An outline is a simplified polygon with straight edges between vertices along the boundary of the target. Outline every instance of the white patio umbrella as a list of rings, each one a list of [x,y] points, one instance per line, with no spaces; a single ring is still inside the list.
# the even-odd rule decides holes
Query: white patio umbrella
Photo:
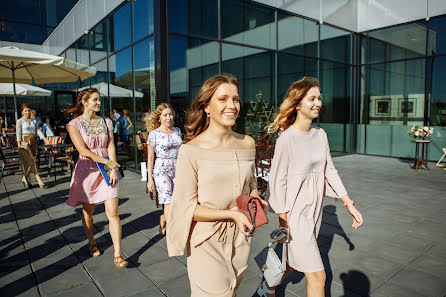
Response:
[[[21,84],[17,83],[15,84],[16,92],[16,96],[50,96],[52,92],[52,91],[42,88],[39,87],[26,84]],[[14,96],[14,88],[13,83],[0,83],[0,95],[10,96]]]
[[[68,60],[62,57],[31,51],[10,46],[0,48],[0,82],[12,82],[14,91],[15,119],[18,120],[15,83],[32,83],[33,81],[37,84],[47,83],[70,82],[74,82],[79,79],[83,80],[96,74],[96,69],[79,63]]]
[[[39,87],[26,84],[15,84],[16,90],[16,96],[51,96],[52,92],[52,91],[42,88]],[[6,127],[8,126],[6,112],[6,96],[14,96],[14,87],[12,83],[0,83],[0,95],[4,95],[5,117],[5,121]]]
[[[118,97],[125,98],[131,98],[132,96],[132,90],[126,89],[112,84],[108,84],[104,82],[100,82],[92,85],[91,86],[91,88],[95,88],[99,91],[101,96],[108,96],[114,98]],[[143,93],[138,91],[135,91],[135,98],[143,98]],[[90,87],[85,87],[78,89],[78,91],[81,91],[90,88]]]

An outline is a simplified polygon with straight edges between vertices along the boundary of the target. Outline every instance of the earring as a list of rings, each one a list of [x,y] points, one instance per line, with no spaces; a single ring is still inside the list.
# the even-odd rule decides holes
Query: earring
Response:
[[[210,117],[210,113],[207,113],[207,117]]]

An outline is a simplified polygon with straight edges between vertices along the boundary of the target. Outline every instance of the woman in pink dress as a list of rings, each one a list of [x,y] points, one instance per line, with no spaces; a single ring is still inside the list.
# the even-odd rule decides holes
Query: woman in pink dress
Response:
[[[362,216],[356,208],[346,191],[332,161],[326,133],[322,128],[312,127],[312,121],[317,118],[322,105],[319,82],[316,78],[304,77],[291,85],[277,115],[274,120],[267,128],[268,133],[283,131],[277,140],[270,170],[269,183],[270,196],[269,201],[270,207],[279,217],[279,224],[289,230],[287,264],[287,270],[283,279],[295,269],[304,273],[307,280],[307,297],[323,297],[326,275],[316,240],[321,226],[322,214],[322,197],[327,196],[341,198],[347,210],[353,218],[352,227],[357,228],[363,224]],[[259,296],[264,297],[274,296],[274,287],[269,287],[265,281],[260,286],[257,292]]]
[[[80,155],[75,168],[70,187],[69,197],[66,203],[71,206],[75,207],[79,205],[83,206],[82,219],[83,224],[89,243],[90,256],[96,257],[102,255],[93,236],[93,212],[96,203],[105,202],[105,211],[109,221],[109,230],[112,238],[114,249],[114,263],[116,267],[121,268],[127,266],[128,262],[123,259],[121,255],[121,224],[118,212],[119,180],[117,172],[120,166],[116,161],[116,152],[113,139],[113,125],[111,120],[103,118],[95,114],[100,110],[101,103],[99,92],[94,88],[90,88],[79,93],[74,107],[65,112],[73,115],[73,119],[68,123],[67,128],[72,141]],[[112,185],[108,187],[95,163],[105,164],[111,169],[110,178]]]

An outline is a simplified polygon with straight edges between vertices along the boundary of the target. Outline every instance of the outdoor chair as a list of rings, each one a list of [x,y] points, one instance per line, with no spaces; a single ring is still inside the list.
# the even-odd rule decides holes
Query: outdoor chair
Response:
[[[444,154],[443,155],[436,164],[436,166],[444,168],[445,171],[446,169],[446,163],[441,164],[443,163],[441,163],[442,161],[446,156],[446,147],[444,147],[443,150]]]
[[[2,164],[0,170],[0,182],[2,181],[3,175],[6,169],[7,170],[18,170],[20,167],[20,161],[18,157],[19,156],[15,157],[7,156],[4,152],[2,148],[0,146],[0,158],[2,162]]]
[[[70,176],[72,176],[79,154],[77,150],[76,149],[72,149],[69,154],[68,156],[64,154],[59,156],[55,155],[54,158],[54,180],[56,181],[58,163],[60,166],[61,172],[65,171],[63,169],[64,165],[68,165],[68,166],[70,170]]]

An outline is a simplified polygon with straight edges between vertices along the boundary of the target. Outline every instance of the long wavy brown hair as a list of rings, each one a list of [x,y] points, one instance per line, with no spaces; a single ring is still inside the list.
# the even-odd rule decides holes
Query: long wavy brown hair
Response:
[[[76,102],[74,106],[70,108],[68,108],[62,109],[62,112],[66,113],[70,117],[75,118],[83,114],[84,110],[83,100],[88,100],[91,95],[95,93],[100,94],[98,90],[95,88],[89,88],[78,93],[77,97],[76,98]]]
[[[318,79],[311,77],[307,77],[305,76],[299,80],[294,82],[289,88],[286,94],[285,98],[280,106],[279,111],[274,118],[273,122],[266,126],[265,130],[270,134],[276,132],[277,130],[282,131],[286,130],[290,126],[294,123],[297,117],[297,112],[296,108],[300,103],[302,99],[306,96],[308,92],[311,88],[316,87],[320,88],[320,85]]]
[[[156,129],[161,125],[160,121],[160,117],[163,111],[166,109],[170,108],[173,114],[174,119],[175,117],[175,112],[173,108],[170,104],[166,103],[162,103],[158,105],[154,111],[150,113],[150,115],[144,118],[145,126],[145,127],[148,133]],[[174,122],[171,124],[174,125]]]
[[[187,120],[185,126],[186,133],[185,137],[184,142],[188,142],[196,137],[207,129],[209,125],[209,119],[206,114],[205,109],[209,103],[213,95],[220,85],[227,83],[236,86],[238,93],[239,91],[239,84],[237,80],[232,74],[223,74],[215,75],[206,80],[201,87],[194,101],[191,105],[187,114]]]

